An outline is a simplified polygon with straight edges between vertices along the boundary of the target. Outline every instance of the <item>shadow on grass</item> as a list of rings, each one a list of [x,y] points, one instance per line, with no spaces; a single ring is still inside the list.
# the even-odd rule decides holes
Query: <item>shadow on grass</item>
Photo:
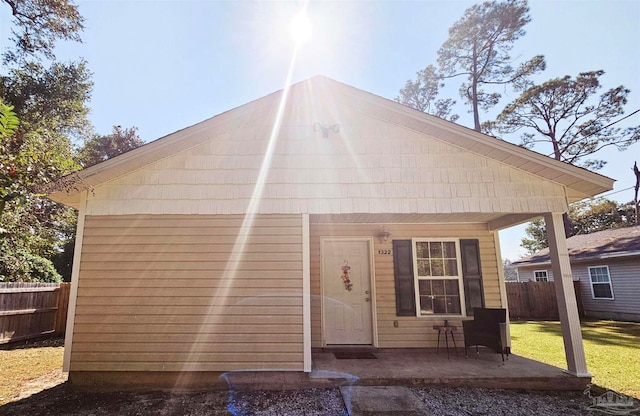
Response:
[[[591,320],[586,320],[581,322],[581,327],[583,339],[603,346],[619,346],[627,348],[637,348],[640,341],[640,323],[633,323],[609,321]],[[552,334],[561,337],[562,335],[560,322],[556,321],[513,321],[519,325],[524,324],[534,326],[534,331]],[[511,337],[515,339],[519,339],[516,335]]]
[[[47,339],[41,339],[37,341],[28,340],[24,341],[11,343],[0,345],[0,350],[6,351],[22,349],[29,349],[47,347],[64,347],[64,338],[49,338]]]
[[[160,391],[139,392],[141,391],[91,392],[74,389],[67,382],[35,394],[27,398],[0,406],[0,415],[15,416],[29,415],[44,416],[59,414],[70,415],[138,415],[148,414],[179,415],[190,414],[229,415],[227,408],[229,394],[225,391],[217,391],[193,393],[175,393]]]

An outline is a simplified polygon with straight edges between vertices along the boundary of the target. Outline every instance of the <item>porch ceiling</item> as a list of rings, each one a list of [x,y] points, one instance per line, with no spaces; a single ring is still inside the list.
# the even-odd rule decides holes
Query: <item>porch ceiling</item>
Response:
[[[497,230],[510,227],[533,219],[541,216],[541,213],[524,213],[520,214],[506,213],[476,213],[432,214],[418,213],[412,214],[390,213],[375,214],[363,213],[355,213],[351,214],[314,214],[310,215],[310,223],[374,223],[378,224],[383,223],[389,224],[394,223],[406,223],[411,224],[416,223],[487,223],[489,230]]]

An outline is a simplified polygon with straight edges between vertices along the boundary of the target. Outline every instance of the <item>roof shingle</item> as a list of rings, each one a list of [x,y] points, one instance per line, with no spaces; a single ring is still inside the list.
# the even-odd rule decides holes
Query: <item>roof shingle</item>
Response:
[[[614,257],[628,255],[634,252],[640,253],[640,224],[635,226],[613,229],[587,234],[574,236],[567,239],[567,243],[570,259],[572,261],[584,260],[593,258]],[[521,259],[512,263],[515,266],[522,266],[530,264],[550,262],[549,249],[546,248],[530,256]]]

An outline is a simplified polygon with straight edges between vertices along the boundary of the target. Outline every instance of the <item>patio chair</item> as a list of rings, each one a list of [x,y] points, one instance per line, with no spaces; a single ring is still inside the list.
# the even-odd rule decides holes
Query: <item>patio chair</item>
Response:
[[[479,353],[478,346],[482,345],[493,349],[500,353],[504,362],[506,353],[507,357],[510,352],[506,332],[506,309],[479,308],[474,308],[474,320],[466,320],[462,322],[465,346],[465,356],[468,357],[467,351],[467,347],[476,345],[476,352]]]

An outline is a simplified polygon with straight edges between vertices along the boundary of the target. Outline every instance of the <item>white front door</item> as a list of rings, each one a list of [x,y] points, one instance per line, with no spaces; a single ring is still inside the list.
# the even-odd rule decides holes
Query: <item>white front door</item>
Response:
[[[323,304],[325,345],[348,344],[369,345],[373,344],[372,333],[372,308],[370,254],[369,241],[353,241],[323,240],[323,252],[322,274],[324,300]]]

